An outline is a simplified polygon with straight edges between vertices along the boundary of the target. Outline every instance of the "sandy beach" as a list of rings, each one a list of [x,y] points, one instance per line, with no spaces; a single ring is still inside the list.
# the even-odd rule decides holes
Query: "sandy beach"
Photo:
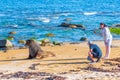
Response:
[[[86,58],[88,54],[88,46],[86,42],[78,43],[64,43],[63,45],[59,46],[60,45],[52,46],[42,46],[41,48],[45,51],[50,51],[52,52],[57,56],[53,57],[49,57],[42,59],[37,58],[35,59],[30,60],[26,59],[28,56],[28,49],[21,49],[9,50],[6,52],[0,51],[0,80],[120,80],[120,40],[114,40],[112,44],[112,48],[110,56],[110,59],[108,60],[101,59],[101,61],[95,64],[90,64],[89,61],[86,60]],[[99,45],[102,50],[104,57],[105,53],[104,45],[103,41],[94,41],[94,43]]]

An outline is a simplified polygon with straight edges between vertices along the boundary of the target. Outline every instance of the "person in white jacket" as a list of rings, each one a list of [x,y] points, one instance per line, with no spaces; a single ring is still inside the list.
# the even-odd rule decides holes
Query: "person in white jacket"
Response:
[[[104,40],[106,51],[106,55],[105,53],[104,59],[109,59],[111,49],[112,37],[112,36],[108,27],[108,25],[107,27],[104,23],[100,23],[100,25],[102,36]]]

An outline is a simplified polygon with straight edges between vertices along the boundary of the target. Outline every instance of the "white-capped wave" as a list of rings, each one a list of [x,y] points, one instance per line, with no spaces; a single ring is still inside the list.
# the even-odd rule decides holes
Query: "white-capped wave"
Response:
[[[59,15],[66,16],[72,15],[72,13],[62,13]]]
[[[51,18],[55,19],[59,19],[59,17],[55,16]]]
[[[50,19],[48,18],[40,18],[39,20],[42,22],[46,23],[50,22]]]
[[[19,26],[16,24],[14,25],[6,25],[6,27],[10,27],[17,28]]]
[[[96,12],[85,12],[82,14],[87,15],[94,15],[98,13]]]
[[[26,18],[29,20],[39,20],[39,18]]]
[[[50,22],[50,19],[48,18],[43,17],[40,17],[36,18],[26,18],[29,20],[35,20],[40,21],[46,23]]]

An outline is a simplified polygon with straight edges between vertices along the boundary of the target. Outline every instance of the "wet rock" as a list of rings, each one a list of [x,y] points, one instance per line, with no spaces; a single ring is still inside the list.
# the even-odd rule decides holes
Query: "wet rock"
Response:
[[[13,47],[13,44],[8,40],[0,40],[0,48],[4,48],[8,49]]]
[[[18,43],[23,44],[27,43],[26,42],[25,40],[19,40]]]
[[[76,28],[86,29],[85,28],[83,25],[79,24],[73,24],[67,23],[63,23],[59,26],[65,27]]]
[[[16,32],[14,30],[13,32],[9,32],[9,34],[16,34]]]
[[[69,25],[70,28],[77,28],[77,26],[75,25]]]
[[[47,45],[51,43],[49,39],[47,38],[44,39],[39,42],[41,42],[41,46],[43,46]]]
[[[45,36],[49,37],[53,37],[56,36],[52,33],[48,33],[46,34],[45,35]]]
[[[80,41],[86,41],[89,40],[85,37],[82,37],[81,36]]]
[[[53,44],[56,45],[61,45],[63,43],[56,42],[58,41],[53,41]]]
[[[120,24],[114,24],[110,27],[119,27],[120,29]]]
[[[14,36],[8,36],[8,38],[7,39],[11,41],[12,40],[14,40]]]

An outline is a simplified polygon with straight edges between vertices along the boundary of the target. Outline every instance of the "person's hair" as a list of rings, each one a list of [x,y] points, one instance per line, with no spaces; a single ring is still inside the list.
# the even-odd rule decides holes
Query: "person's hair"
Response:
[[[104,25],[102,26],[107,27],[107,25],[103,23],[100,23],[100,25]]]

